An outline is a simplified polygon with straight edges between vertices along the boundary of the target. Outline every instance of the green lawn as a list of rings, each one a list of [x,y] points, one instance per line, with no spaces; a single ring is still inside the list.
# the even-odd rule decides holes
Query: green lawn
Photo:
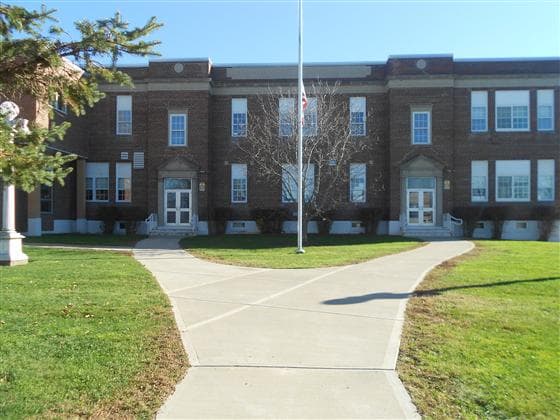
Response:
[[[0,418],[87,417],[131,417],[151,418],[185,371],[187,363],[168,300],[150,273],[131,257],[120,253],[31,248],[24,249],[31,261],[25,266],[0,267]]]
[[[304,246],[306,254],[296,254],[296,236],[292,235],[223,235],[221,236],[199,236],[186,238],[181,241],[182,246],[195,256],[223,263],[237,265],[272,268],[308,268],[343,265],[356,263],[385,255],[412,249],[422,244],[414,239],[391,236],[339,235],[320,236],[310,235],[308,244]]]
[[[143,235],[122,235],[100,234],[49,234],[38,237],[29,237],[23,240],[25,244],[51,244],[72,245],[103,246],[114,246],[133,247],[138,241],[147,237]]]
[[[407,309],[407,320],[404,329],[398,366],[400,376],[422,414],[431,418],[560,418],[560,343],[559,338],[560,244],[541,242],[478,241],[476,250],[436,269],[421,285],[416,296],[410,300]]]

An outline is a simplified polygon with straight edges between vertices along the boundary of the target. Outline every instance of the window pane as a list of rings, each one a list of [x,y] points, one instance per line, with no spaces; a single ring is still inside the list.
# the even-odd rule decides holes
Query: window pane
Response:
[[[164,181],[164,189],[191,189],[191,179],[177,178],[165,178]]]
[[[542,175],[538,177],[538,201],[548,201],[553,200],[554,182],[554,177],[549,175]]]
[[[497,107],[497,128],[502,129],[507,129],[512,128],[511,125],[511,107]]]
[[[421,189],[431,189],[435,188],[435,179],[431,177],[409,177],[411,178],[407,178],[407,184],[408,188]]]
[[[487,112],[485,107],[473,107],[471,111],[471,131],[487,131],[486,114]]]
[[[498,176],[498,198],[503,199],[511,198],[512,196],[512,177],[506,176]]]
[[[529,199],[529,176],[513,176],[513,198],[518,199]]]
[[[524,106],[513,106],[512,109],[512,114],[513,118],[512,120],[513,128],[518,129],[524,129],[528,128],[528,107]]]
[[[538,114],[537,125],[539,130],[552,130],[553,124],[552,106],[548,105],[542,105],[538,107]]]
[[[485,176],[473,176],[472,179],[472,193],[471,191],[473,201],[486,201],[487,197],[487,191],[486,184],[487,180]]]

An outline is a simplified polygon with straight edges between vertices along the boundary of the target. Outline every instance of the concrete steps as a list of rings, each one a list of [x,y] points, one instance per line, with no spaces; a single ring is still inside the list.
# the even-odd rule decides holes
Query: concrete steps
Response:
[[[452,236],[451,232],[448,228],[440,226],[416,227],[406,226],[403,231],[403,236],[407,237],[424,238],[447,238]]]
[[[167,236],[172,237],[170,236],[176,237],[193,236],[197,233],[195,227],[178,227],[158,226],[149,233],[149,236]]]

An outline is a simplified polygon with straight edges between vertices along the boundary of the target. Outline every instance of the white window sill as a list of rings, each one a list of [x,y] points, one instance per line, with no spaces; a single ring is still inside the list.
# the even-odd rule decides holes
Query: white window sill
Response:
[[[496,202],[529,202],[532,201],[528,198],[526,199],[522,199],[504,198],[496,198]]]
[[[525,129],[500,129],[496,128],[496,132],[530,132],[530,130],[529,128]]]
[[[176,145],[168,144],[168,147],[178,148],[179,147],[187,147],[187,144]]]

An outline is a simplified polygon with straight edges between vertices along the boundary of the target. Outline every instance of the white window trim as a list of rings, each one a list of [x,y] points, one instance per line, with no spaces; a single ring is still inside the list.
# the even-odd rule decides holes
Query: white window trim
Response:
[[[555,97],[553,89],[543,89],[537,91],[537,107],[536,111],[537,115],[537,121],[536,123],[537,127],[537,131],[542,132],[554,132],[555,130],[555,106],[554,102]],[[539,100],[539,92],[543,92],[545,91],[551,91],[552,93],[552,102],[549,104],[542,104],[545,105],[550,105],[552,113],[551,118],[551,128],[543,129],[539,128],[538,124],[539,116],[539,105],[540,107]]]
[[[91,164],[99,165],[103,165],[104,168],[106,168],[106,176],[88,176],[88,165],[86,162],[86,174],[85,178],[92,178],[92,200],[86,200],[87,202],[98,203],[104,203],[109,202],[110,198],[110,174],[109,163],[103,162],[91,162]],[[101,178],[107,178],[107,199],[101,200],[96,199],[97,195],[97,190],[99,189],[97,185],[97,180]],[[86,188],[83,190],[87,191],[87,185],[85,185]]]
[[[279,98],[278,105],[278,120],[279,128],[278,126],[279,133],[279,137],[290,137],[294,135],[295,128],[293,119],[295,108],[295,98],[287,97]],[[290,107],[289,121],[290,120],[291,133],[289,135],[283,133],[282,128],[282,111],[281,102],[288,102],[289,100],[291,104]]]
[[[488,92],[486,91],[471,91],[471,104],[470,113],[471,119],[470,117],[471,132],[474,133],[484,133],[488,132]],[[472,123],[473,119],[473,108],[476,107],[483,107],[480,105],[473,105],[473,94],[475,94],[476,93],[484,93],[486,97],[486,102],[484,106],[485,110],[485,129],[483,130],[477,130],[473,129]]]
[[[116,135],[128,136],[132,135],[133,125],[132,101],[132,95],[118,95],[116,101]],[[124,132],[124,133],[119,131],[119,107],[118,105],[119,97],[130,97],[130,132]]]
[[[318,114],[317,97],[308,97],[308,103],[306,109],[305,108],[304,113],[303,135],[305,137],[309,137],[316,136],[318,132],[318,127],[319,123],[318,118],[319,118]],[[314,124],[310,126],[305,123],[305,116],[314,116]],[[310,132],[306,132],[307,129]],[[313,128],[313,130],[309,129]]]
[[[366,97],[349,97],[349,105],[350,113],[349,117],[350,131],[350,135],[353,137],[365,137],[367,134],[367,101]],[[354,112],[359,112],[363,113],[363,121],[362,125],[363,129],[363,134],[352,134],[352,127],[352,113]],[[352,102],[363,104],[363,108],[358,111],[352,111]]]
[[[231,173],[231,202],[234,203],[247,203],[248,201],[248,186],[247,165],[245,164],[235,164],[235,163],[231,165],[230,175]],[[234,200],[234,179],[244,179],[242,178],[234,178],[234,166],[244,166],[245,175],[244,180],[245,178],[245,200]]]
[[[471,181],[470,185],[471,197],[471,202],[488,202],[489,197],[489,193],[488,170],[488,161],[471,161]],[[476,162],[485,162],[486,164],[485,183],[485,195],[482,199],[482,197],[475,197],[473,194],[473,177],[476,176],[483,176],[481,175],[473,175],[473,163]]]
[[[128,203],[132,202],[132,164],[129,162],[117,162],[115,166],[115,176],[116,180],[115,187],[115,202],[120,203]],[[130,179],[130,199],[126,200],[119,200],[119,179]],[[131,176],[129,177],[120,176],[119,166],[125,166],[121,164],[125,164],[129,166],[128,170]]]
[[[168,147],[186,147],[187,145],[188,133],[187,135],[188,127],[188,121],[186,113],[170,113],[168,119]],[[184,127],[183,144],[172,144],[172,117],[183,117],[184,123]]]
[[[553,159],[539,159],[537,162],[537,202],[551,202],[555,201],[556,193],[556,179],[555,175],[556,167],[556,161]],[[551,198],[543,199],[539,198],[540,182],[541,174],[541,170],[542,172],[541,165],[546,161],[552,161],[552,174],[546,176],[552,176],[552,194]]]
[[[62,101],[61,102],[61,97],[62,96],[57,93],[52,103],[52,107],[57,111],[62,114],[67,115],[68,110],[67,108],[67,104]]]
[[[499,174],[497,166],[499,161],[494,162],[496,166],[495,175],[495,198],[496,202],[531,202],[531,163],[529,160],[529,169],[528,173],[523,173],[519,172],[517,173],[513,173]],[[514,184],[513,183],[513,176],[526,176],[528,179],[528,191],[527,198],[514,198],[513,195]],[[499,198],[499,188],[498,181],[499,177],[508,177],[512,178],[512,197],[506,198]],[[526,160],[521,160],[518,162],[526,162]],[[504,162],[509,162],[507,161],[501,161]]]
[[[498,102],[496,98],[498,92],[510,92],[508,91],[496,91],[495,94],[494,108],[495,124],[495,132],[531,132],[531,121],[530,90],[528,96],[528,104],[524,105],[504,104],[498,105]],[[513,106],[527,106],[527,128],[513,128]],[[498,128],[498,107],[510,107],[511,128]]]
[[[431,114],[431,110],[416,110],[411,112],[411,143],[414,145],[432,145],[432,131]],[[426,143],[415,143],[415,133],[414,118],[416,114],[428,114],[428,118],[427,122],[428,126],[428,138]]]
[[[353,163],[351,164],[350,165],[349,194],[349,201],[353,203],[365,203],[367,200],[367,165],[364,163]],[[363,181],[364,179],[363,199],[361,200],[353,200],[352,193],[352,166],[362,166],[364,169]]]
[[[231,136],[236,138],[240,138],[247,137],[248,125],[248,121],[247,98],[232,98],[231,105]],[[236,134],[234,128],[234,114],[244,114],[241,112],[234,112],[234,105],[233,105],[235,101],[244,101],[245,105],[245,109],[244,113],[245,117],[245,130],[244,134]]]
[[[297,165],[293,164],[282,164],[281,195],[281,202],[286,204],[293,203],[297,203],[298,182],[297,181]],[[303,194],[304,202],[310,202],[315,193],[315,165],[311,163],[309,168],[305,163],[303,168],[304,190]],[[288,179],[294,180],[295,186],[294,184],[295,191],[290,191],[291,195],[295,192],[296,196],[291,200],[287,197],[284,196],[284,186],[289,187],[284,182],[283,178],[285,171],[288,175]],[[312,180],[311,178],[308,174],[312,174]],[[309,179],[312,182],[308,184]],[[293,174],[289,173],[293,170]]]

